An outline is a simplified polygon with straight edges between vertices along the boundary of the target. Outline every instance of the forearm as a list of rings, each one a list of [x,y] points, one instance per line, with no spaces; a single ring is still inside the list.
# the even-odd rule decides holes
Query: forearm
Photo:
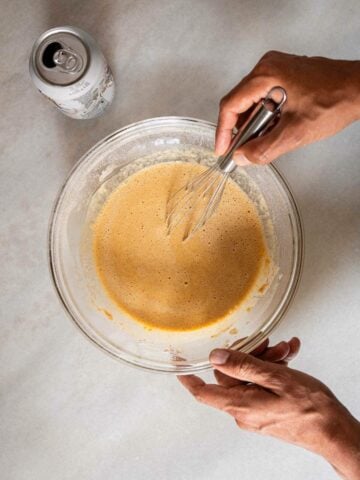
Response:
[[[317,453],[321,455],[331,464],[341,477],[347,480],[360,480],[360,424],[341,404],[340,408],[334,411],[333,418],[331,423],[324,433],[322,441],[322,445]]]

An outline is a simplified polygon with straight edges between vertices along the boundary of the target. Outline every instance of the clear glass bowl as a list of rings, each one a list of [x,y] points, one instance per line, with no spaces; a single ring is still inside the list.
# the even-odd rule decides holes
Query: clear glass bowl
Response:
[[[211,123],[196,119],[176,117],[162,117],[139,122],[118,130],[98,143],[82,157],[74,167],[59,194],[52,215],[49,236],[50,267],[54,283],[63,305],[74,322],[93,343],[112,356],[129,364],[149,370],[182,374],[197,372],[209,368],[208,355],[213,348],[230,346],[248,353],[261,343],[279,323],[293,298],[300,276],[303,254],[303,235],[298,209],[288,186],[274,166],[252,166],[245,169],[238,168],[233,179],[243,188],[256,204],[262,221],[274,267],[270,285],[264,294],[259,296],[253,308],[240,308],[225,321],[206,328],[190,332],[167,332],[147,329],[121,312],[107,297],[96,275],[93,263],[91,247],[91,223],[108,195],[122,180],[138,170],[152,164],[170,160],[195,161],[207,164],[214,160],[213,154],[215,126]]]

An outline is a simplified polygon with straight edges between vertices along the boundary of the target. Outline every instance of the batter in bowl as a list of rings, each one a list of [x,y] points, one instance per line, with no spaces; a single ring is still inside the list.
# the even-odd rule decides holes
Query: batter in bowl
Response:
[[[182,187],[188,178],[203,171],[204,166],[182,162],[168,162],[146,168],[132,175],[125,181],[108,197],[93,226],[93,254],[98,275],[109,297],[124,312],[147,327],[176,331],[192,330],[201,328],[222,320],[251,295],[259,276],[269,262],[268,254],[261,224],[256,208],[244,192],[232,180],[227,183],[222,200],[215,213],[203,228],[187,240],[183,241],[184,230],[182,225],[168,236],[165,218],[169,195]]]

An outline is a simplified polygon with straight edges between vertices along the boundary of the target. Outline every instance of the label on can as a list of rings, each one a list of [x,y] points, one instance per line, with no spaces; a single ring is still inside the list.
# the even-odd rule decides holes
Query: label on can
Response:
[[[58,27],[46,32],[35,42],[30,60],[30,74],[39,91],[60,109],[65,115],[78,119],[84,119],[93,118],[101,114],[112,101],[114,96],[114,80],[111,70],[97,44],[91,36],[78,28],[70,27]]]
[[[66,115],[77,119],[85,119],[97,117],[103,113],[103,112],[112,101],[114,96],[114,82],[112,73],[109,66],[107,65],[104,70],[104,74],[100,83],[90,88],[91,84],[85,79],[80,81],[72,86],[72,95],[75,94],[74,98],[65,100],[59,100],[51,99],[54,104]]]

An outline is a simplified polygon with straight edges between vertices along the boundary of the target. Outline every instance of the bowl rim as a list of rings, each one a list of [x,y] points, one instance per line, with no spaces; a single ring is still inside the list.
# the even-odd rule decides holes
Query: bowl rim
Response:
[[[196,124],[216,128],[216,123],[192,117],[174,116],[160,116],[134,122],[112,132],[100,140],[84,153],[73,166],[65,178],[55,198],[49,219],[47,244],[48,264],[53,284],[61,305],[73,325],[93,344],[99,349],[122,363],[138,369],[161,373],[184,375],[196,373],[213,368],[208,360],[195,365],[169,366],[152,361],[152,364],[145,365],[129,355],[120,356],[105,345],[100,343],[92,332],[84,329],[69,305],[60,287],[56,271],[55,257],[53,249],[54,240],[53,240],[57,214],[68,183],[76,171],[91,154],[110,140],[121,134],[149,125],[154,126],[169,126],[180,122]],[[292,226],[297,238],[297,246],[294,250],[295,256],[290,277],[282,299],[275,310],[258,330],[248,337],[249,341],[241,348],[242,352],[249,353],[257,347],[282,321],[294,298],[300,282],[304,261],[304,232],[302,219],[293,193],[286,179],[277,167],[270,163],[266,166],[270,168],[283,188],[289,202],[295,222]],[[235,342],[230,348],[238,349]]]

